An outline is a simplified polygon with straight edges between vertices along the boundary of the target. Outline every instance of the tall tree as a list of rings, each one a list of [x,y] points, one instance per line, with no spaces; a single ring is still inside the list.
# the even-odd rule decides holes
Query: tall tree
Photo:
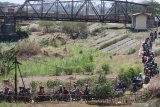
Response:
[[[145,3],[150,6],[153,10],[157,16],[160,16],[160,3],[155,1],[156,0],[151,0],[148,2]]]

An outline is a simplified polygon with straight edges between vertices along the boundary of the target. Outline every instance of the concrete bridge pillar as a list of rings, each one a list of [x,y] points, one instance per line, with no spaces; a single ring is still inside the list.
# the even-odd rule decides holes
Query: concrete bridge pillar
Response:
[[[16,22],[14,18],[15,17],[9,16],[8,16],[4,17],[3,21],[4,20],[1,26],[0,41],[16,41],[14,40],[18,39],[18,37],[16,33]]]

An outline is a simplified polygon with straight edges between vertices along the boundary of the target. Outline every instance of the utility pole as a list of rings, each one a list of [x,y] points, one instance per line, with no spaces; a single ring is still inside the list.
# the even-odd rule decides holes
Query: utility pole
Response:
[[[15,93],[15,97],[14,95],[15,99],[15,102],[17,102],[17,96],[18,94],[17,89],[18,91],[17,84],[17,69],[19,71],[22,81],[24,87],[25,89],[25,86],[22,75],[20,71],[19,64],[20,64],[22,63],[18,62],[17,57],[15,57],[14,62],[13,62],[15,66],[15,79],[14,77],[15,81],[14,79],[15,91],[14,89]]]
[[[16,56],[15,59],[13,63],[15,64],[15,82],[14,80],[15,84],[15,103],[17,100],[17,66],[18,62]]]

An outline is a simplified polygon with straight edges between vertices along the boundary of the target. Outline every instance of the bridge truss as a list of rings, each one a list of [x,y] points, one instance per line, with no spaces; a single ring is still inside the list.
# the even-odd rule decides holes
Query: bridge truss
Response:
[[[23,5],[19,6],[15,8],[14,12],[4,12],[1,8],[0,11],[0,18],[3,18],[7,16],[11,16],[15,18],[17,20],[38,20],[36,19],[45,20],[65,21],[78,21],[97,22],[101,22],[110,23],[108,22],[115,23],[130,23],[131,21],[130,14],[144,12],[151,12],[151,11],[147,5],[131,2],[115,0],[78,0],[80,1],[74,0],[26,0]]]

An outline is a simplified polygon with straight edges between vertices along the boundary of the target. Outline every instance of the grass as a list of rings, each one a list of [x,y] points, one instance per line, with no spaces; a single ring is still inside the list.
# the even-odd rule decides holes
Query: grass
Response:
[[[29,76],[35,76],[54,75],[58,75],[65,74],[70,75],[74,73],[78,73],[81,74],[87,72],[92,73],[96,73],[101,70],[102,70],[102,65],[107,63],[107,64],[109,67],[109,71],[106,72],[110,73],[114,73],[118,72],[120,67],[124,66],[127,64],[131,66],[134,64],[139,64],[138,61],[138,59],[133,59],[132,57],[126,58],[123,56],[114,56],[113,54],[105,53],[100,52],[102,51],[97,50],[93,50],[88,47],[83,43],[75,43],[75,45],[67,45],[67,50],[69,54],[68,56],[63,58],[52,56],[48,57],[44,56],[32,58],[27,59],[29,60],[25,60],[19,61],[23,64],[19,66],[24,77]],[[64,49],[61,47],[59,48],[55,48],[52,50],[57,51],[61,51]],[[13,78],[14,71],[10,73],[10,74],[7,78]]]
[[[56,103],[55,102],[49,103],[51,102],[47,103],[38,103],[30,104],[16,103],[18,104],[14,103],[10,103],[2,102],[4,103],[0,103],[0,107],[42,107],[46,106],[47,107],[106,107],[108,106],[89,105],[82,102],[68,102],[62,103],[64,102]],[[134,104],[133,105],[125,106],[122,107],[147,107],[145,105],[147,104]],[[109,106],[112,107],[117,107],[115,106]]]
[[[122,66],[126,66],[124,65],[128,64],[132,66],[134,64],[140,64],[136,62],[138,62],[138,59],[126,58],[122,56],[115,56],[111,53],[112,54],[107,53],[103,53],[98,50],[89,49],[91,48],[87,45],[90,44],[92,39],[90,37],[89,39],[81,40],[76,40],[76,43],[68,44],[66,45],[68,54],[67,56],[63,58],[53,56],[47,57],[48,56],[43,56],[27,59],[29,60],[23,60],[19,61],[22,62],[21,69],[23,75],[26,76],[52,75],[56,75],[56,71],[61,74],[65,74],[80,73],[88,71],[89,72],[96,73],[101,70],[102,65],[107,63],[110,69],[106,72],[112,73],[116,73],[119,69]],[[134,34],[137,34],[137,36],[141,35],[142,33],[132,33],[128,31],[127,34],[124,34],[124,30],[120,29],[122,30],[116,30],[116,33],[121,34],[114,40],[107,41],[101,48],[108,46],[117,42],[118,41],[123,39],[129,36],[131,37],[133,34],[133,39],[135,36]],[[57,48],[50,46],[45,46],[47,47],[42,47],[42,51],[44,50],[48,50],[56,53],[63,52],[63,50],[65,46],[55,47]],[[11,46],[17,44],[15,43],[3,43],[3,48],[11,47]],[[108,29],[109,32],[115,32],[115,30]],[[13,73],[15,72],[13,72],[7,77],[13,77]],[[92,61],[90,59],[91,57]],[[145,31],[144,34],[146,33]]]
[[[159,46],[160,44],[160,40],[156,40],[155,43],[156,46]]]
[[[129,31],[127,32],[130,38],[144,41],[146,37],[150,36],[149,35],[149,32],[145,31],[147,32],[135,32]]]
[[[160,48],[156,50],[154,52],[155,57],[160,55]]]
[[[25,104],[21,103],[13,103],[1,102],[0,105],[0,107],[28,107],[23,105]]]
[[[55,75],[56,71],[61,72],[68,74],[73,71],[74,72],[78,72],[82,71],[83,72],[92,71],[93,57],[91,56],[95,53],[91,54],[93,50],[90,50],[87,48],[80,45],[76,45],[74,46],[68,46],[69,55],[70,55],[69,57],[61,58],[52,56],[52,57],[34,58],[33,60],[33,58],[29,60],[25,61],[22,62],[23,66],[22,64],[21,69],[23,73],[23,75],[27,76],[32,75]],[[81,51],[82,53],[79,52]]]
[[[127,53],[128,55],[133,54],[139,49],[136,47],[132,47],[128,49],[126,53]]]
[[[102,45],[98,48],[101,49],[102,49],[116,43],[119,41],[120,41],[128,37],[128,35],[124,35],[122,36],[118,36],[118,37],[113,39],[106,42]]]

